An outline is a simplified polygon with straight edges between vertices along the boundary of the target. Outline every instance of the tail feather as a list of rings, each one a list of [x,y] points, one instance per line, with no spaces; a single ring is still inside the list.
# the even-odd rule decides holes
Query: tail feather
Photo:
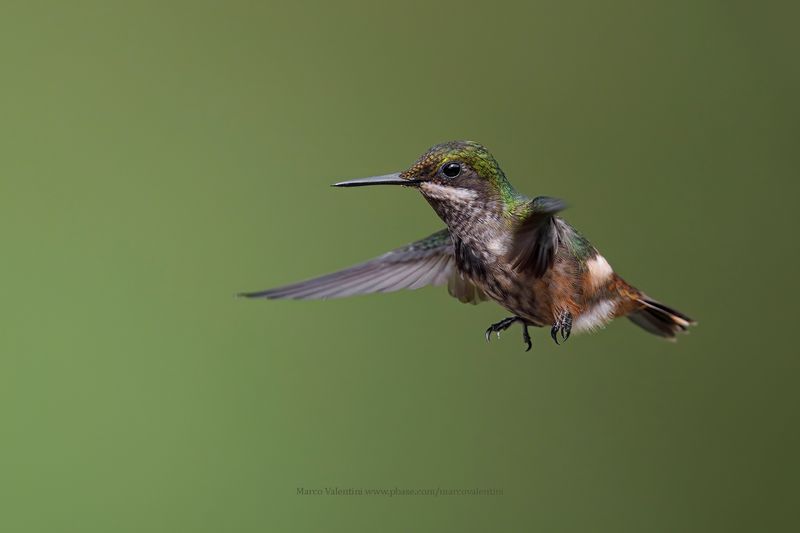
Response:
[[[690,326],[696,325],[696,322],[684,314],[678,311],[642,295],[636,298],[636,302],[640,304],[640,308],[627,316],[630,320],[650,333],[663,337],[674,340],[677,334],[682,332],[686,332]]]

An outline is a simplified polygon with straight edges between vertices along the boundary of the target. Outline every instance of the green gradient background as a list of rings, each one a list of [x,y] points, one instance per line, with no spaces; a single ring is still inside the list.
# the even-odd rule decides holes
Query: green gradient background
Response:
[[[276,5],[254,2],[5,2],[0,30],[0,236],[3,248],[0,284],[0,530],[9,532],[432,531],[798,531],[800,445],[797,341],[798,179],[798,14],[765,2],[686,2],[356,3]],[[332,180],[402,170],[431,144],[459,137],[488,144],[520,191],[564,197],[574,206],[567,215],[632,283],[700,320],[700,327],[674,345],[657,340],[624,321],[557,347],[537,329],[532,353],[523,353],[518,329],[487,346],[482,330],[507,314],[495,305],[462,306],[437,289],[325,302],[238,301],[232,295],[328,272],[426,235],[442,225],[413,190],[333,190]],[[324,487],[503,488],[496,497],[300,497],[295,489]]]

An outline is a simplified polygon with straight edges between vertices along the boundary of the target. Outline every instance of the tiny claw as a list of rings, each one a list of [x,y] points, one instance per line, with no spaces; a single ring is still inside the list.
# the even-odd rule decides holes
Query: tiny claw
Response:
[[[572,326],[572,316],[570,312],[566,311],[562,311],[558,316],[556,321],[551,331],[551,335],[556,343],[558,344],[556,337],[557,332],[560,332],[562,340],[565,341],[570,337]]]
[[[558,337],[557,336],[558,328],[557,326],[553,326],[550,333],[552,338],[557,345],[559,345]]]
[[[527,352],[531,350],[532,345],[531,338],[528,331],[528,325],[525,323],[523,323],[523,340],[527,346],[526,350],[525,351]]]

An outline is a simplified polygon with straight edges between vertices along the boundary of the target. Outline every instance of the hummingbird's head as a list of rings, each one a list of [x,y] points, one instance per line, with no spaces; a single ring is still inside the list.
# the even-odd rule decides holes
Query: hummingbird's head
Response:
[[[429,201],[445,204],[457,201],[480,199],[486,201],[496,200],[503,203],[513,198],[516,194],[491,153],[482,145],[473,141],[453,141],[433,146],[426,152],[408,169],[399,173],[347,181],[333,184],[342,187],[373,185],[400,185],[418,188]]]

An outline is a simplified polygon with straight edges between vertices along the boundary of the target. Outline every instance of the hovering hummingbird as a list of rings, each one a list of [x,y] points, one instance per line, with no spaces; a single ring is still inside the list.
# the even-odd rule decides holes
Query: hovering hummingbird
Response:
[[[608,262],[582,235],[557,214],[567,207],[561,199],[543,196],[530,199],[514,189],[494,158],[485,147],[473,141],[453,141],[432,147],[404,172],[335,183],[336,188],[378,185],[398,185],[417,189],[448,227],[427,237],[363,263],[328,275],[273,289],[241,294],[250,298],[287,299],[323,299],[447,284],[449,293],[462,302],[476,304],[490,298],[509,311],[511,316],[491,325],[484,333],[487,340],[519,322],[527,352],[532,346],[528,326],[550,327],[550,334],[556,344],[569,338],[570,333],[597,329],[616,317],[625,316],[648,332],[671,340],[696,323],[687,316],[650,298],[617,275]]]

